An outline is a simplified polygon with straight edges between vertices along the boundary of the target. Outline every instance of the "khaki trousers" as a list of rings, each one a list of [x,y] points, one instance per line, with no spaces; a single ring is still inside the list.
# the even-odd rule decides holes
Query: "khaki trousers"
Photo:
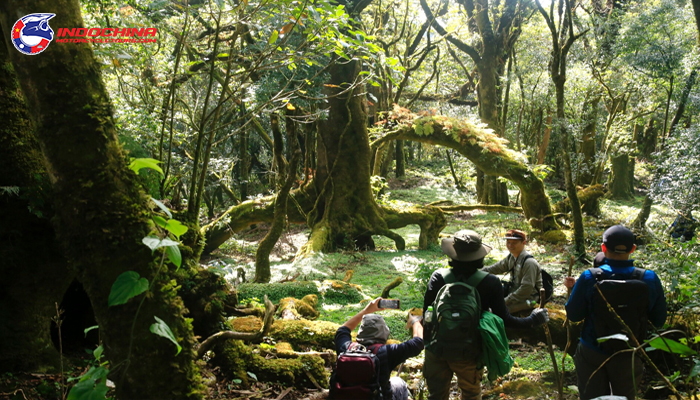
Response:
[[[453,373],[457,376],[458,381],[458,385],[461,390],[461,400],[481,400],[481,382],[483,375],[483,368],[477,368],[475,361],[446,361],[434,355],[429,351],[425,350],[424,375],[429,393],[428,400],[448,400],[450,392],[450,384],[452,379]]]

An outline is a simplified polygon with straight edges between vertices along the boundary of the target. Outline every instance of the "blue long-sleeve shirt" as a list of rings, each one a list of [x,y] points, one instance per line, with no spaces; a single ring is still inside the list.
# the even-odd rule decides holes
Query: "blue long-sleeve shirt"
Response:
[[[597,345],[597,339],[593,319],[593,310],[592,301],[594,293],[596,280],[590,270],[586,270],[579,277],[565,306],[568,318],[575,323],[585,319],[581,336],[581,341],[584,345],[602,353],[606,353]],[[649,298],[648,319],[657,328],[662,327],[666,320],[667,314],[665,295],[659,278],[652,270],[646,270],[642,280],[649,288],[648,294]],[[633,260],[613,260],[605,259],[605,264],[600,266],[605,275],[616,274],[631,276],[634,270]]]

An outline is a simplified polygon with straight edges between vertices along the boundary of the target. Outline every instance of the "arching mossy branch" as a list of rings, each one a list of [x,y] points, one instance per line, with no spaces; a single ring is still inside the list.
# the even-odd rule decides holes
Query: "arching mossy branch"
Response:
[[[527,218],[540,218],[552,213],[549,199],[545,192],[543,183],[524,162],[519,161],[517,154],[503,145],[506,141],[493,133],[488,129],[466,121],[443,116],[434,116],[420,117],[403,111],[399,126],[371,144],[372,148],[376,148],[388,140],[409,140],[438,145],[454,149],[474,163],[479,168],[489,175],[502,176],[514,182],[521,189],[523,210]],[[549,219],[545,225],[544,230],[553,230],[559,228],[553,219]]]

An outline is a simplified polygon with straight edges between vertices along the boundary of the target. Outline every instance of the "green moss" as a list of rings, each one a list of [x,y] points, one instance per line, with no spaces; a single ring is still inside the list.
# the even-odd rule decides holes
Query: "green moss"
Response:
[[[336,280],[324,281],[321,289],[325,304],[352,304],[360,302],[364,297],[360,292],[357,285],[352,285],[342,281]]]
[[[315,386],[308,377],[307,372],[312,376],[317,383],[323,387],[328,387],[328,376],[324,367],[324,361],[319,357],[305,355],[299,358],[289,359],[268,359],[256,354],[252,356],[249,368],[251,372],[253,372],[260,381],[269,382],[278,382],[286,386],[293,385],[298,388],[314,388]]]
[[[265,283],[245,283],[238,286],[238,298],[243,299],[257,298],[261,301],[266,294],[269,300],[275,303],[279,302],[282,298],[289,297],[300,299],[307,295],[311,294],[318,295],[318,290],[314,282],[286,282],[284,283],[267,284]]]
[[[566,243],[567,239],[566,236],[563,231],[559,230],[551,230],[546,232],[545,232],[541,235],[541,239],[548,242],[553,243]]]
[[[214,347],[214,351],[215,355],[212,361],[214,365],[218,366],[224,375],[231,379],[240,379],[242,386],[247,387],[249,385],[247,372],[247,367],[252,358],[251,350],[243,341],[231,339],[221,343]]]

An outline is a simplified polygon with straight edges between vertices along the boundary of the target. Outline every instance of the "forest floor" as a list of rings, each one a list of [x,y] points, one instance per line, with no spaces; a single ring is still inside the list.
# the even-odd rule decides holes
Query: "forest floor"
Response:
[[[384,287],[398,277],[403,277],[403,283],[391,291],[391,296],[401,300],[401,308],[422,307],[422,300],[427,280],[434,270],[447,265],[447,259],[437,246],[418,251],[419,227],[410,226],[396,230],[406,241],[406,250],[397,252],[392,241],[383,237],[375,237],[376,251],[321,254],[302,260],[295,260],[294,255],[307,239],[310,230],[300,226],[289,226],[271,253],[273,283],[298,274],[296,281],[342,279],[348,270],[355,271],[351,283],[361,286],[364,299],[377,298]],[[511,352],[516,364],[510,373],[494,382],[483,381],[483,399],[554,399],[558,398],[551,359],[544,343],[528,343],[512,338]],[[406,178],[389,180],[380,201],[395,204],[425,204],[440,200],[450,200],[457,204],[475,203],[473,181],[465,191],[456,190],[445,166],[430,166],[409,171]],[[522,214],[475,211],[451,213],[442,235],[448,236],[460,229],[474,229],[483,236],[483,241],[494,248],[485,261],[488,266],[508,255],[503,237],[506,230],[516,228],[531,231]],[[254,276],[254,261],[257,244],[267,232],[267,225],[261,224],[237,234],[202,264],[218,270],[233,282],[235,271],[240,267],[245,268],[247,277]],[[601,216],[585,216],[586,248],[591,257],[598,251],[604,229],[615,223],[629,224],[638,213],[644,196],[640,195],[629,201],[601,200]],[[58,375],[16,374],[0,375],[0,399],[62,399]],[[236,383],[220,378],[211,390],[211,399],[303,399],[313,395],[313,390],[290,390],[277,384],[256,382],[249,388],[241,388]],[[553,302],[562,305],[565,300],[565,289],[561,283],[566,273],[571,246],[546,243],[532,237],[526,248],[555,279],[555,296]],[[363,308],[364,303],[341,305],[322,302],[319,319],[341,324]],[[417,400],[427,398],[421,373],[423,354],[407,362],[403,375]],[[394,340],[404,341],[410,336],[403,326],[404,311],[380,311],[387,318]],[[568,355],[565,362],[564,399],[578,399],[573,361]],[[663,230],[674,218],[672,211],[655,204],[649,222],[652,229]],[[78,376],[85,370],[91,356],[76,354],[66,356],[66,375]],[[666,398],[666,393],[650,394],[655,386],[659,386],[658,379],[646,373],[642,387],[644,398]],[[551,187],[547,191],[554,202],[564,197],[564,190]],[[459,399],[459,392],[454,380],[450,399]],[[645,248],[641,245],[636,256],[643,260]],[[556,357],[561,365],[562,350],[555,349]],[[517,198],[517,190],[510,190],[511,199]],[[573,275],[579,275],[584,267],[580,267]],[[565,230],[570,239],[573,231]]]
[[[418,250],[419,227],[411,226],[395,230],[406,240],[406,250],[397,251],[392,241],[383,237],[374,237],[376,250],[365,252],[342,252],[330,254],[319,254],[309,259],[295,260],[294,255],[307,238],[310,230],[293,225],[282,237],[271,255],[273,262],[273,282],[298,274],[297,280],[313,280],[342,279],[348,270],[355,271],[351,283],[361,286],[366,300],[377,297],[385,286],[398,277],[403,278],[403,283],[391,291],[391,297],[401,299],[401,308],[422,307],[425,285],[433,270],[447,266],[447,259],[437,246],[426,250]],[[508,375],[491,384],[484,380],[484,399],[554,399],[558,397],[551,358],[544,343],[518,343],[515,339],[510,347],[516,365]],[[441,200],[450,200],[456,204],[475,203],[475,191],[473,185],[464,191],[455,190],[447,171],[436,171],[433,164],[429,168],[412,169],[404,179],[390,178],[380,201],[395,204],[425,204]],[[481,234],[484,242],[494,247],[484,262],[489,265],[508,255],[503,236],[508,229],[514,228],[531,231],[522,214],[487,212],[476,210],[450,214],[447,218],[448,224],[442,234],[447,236],[461,229],[473,229]],[[586,246],[590,258],[599,251],[603,231],[611,225],[620,223],[629,225],[639,212],[644,196],[640,194],[629,201],[601,200],[601,216],[585,216]],[[256,244],[266,233],[268,227],[260,225],[237,235],[222,247],[208,263],[218,265],[232,280],[234,271],[240,267],[246,268],[247,276],[253,276]],[[566,274],[571,246],[548,243],[532,238],[526,248],[555,279],[555,303],[564,304],[566,290],[561,283]],[[341,324],[361,310],[364,304],[339,305],[323,303],[320,319]],[[662,230],[674,219],[674,214],[664,207],[654,205],[648,225]],[[423,362],[422,355],[411,361],[419,365],[406,378],[416,398],[422,398],[424,386],[420,370]],[[573,360],[567,356],[564,395],[566,399],[578,399]],[[408,332],[391,317],[396,311],[382,311],[389,323],[394,340],[407,340]],[[548,193],[554,202],[566,196],[563,189],[549,187]],[[658,385],[657,378],[645,376],[642,391]],[[305,398],[309,394],[293,392],[284,398]],[[460,398],[455,379],[451,399]],[[560,365],[563,353],[560,348],[554,350]],[[647,398],[665,398],[665,393],[660,393]],[[509,190],[512,199],[517,198],[517,190]],[[643,258],[644,246],[640,246],[637,255]],[[572,240],[573,231],[565,230],[566,235]],[[577,276],[584,270],[581,266],[573,275]]]

